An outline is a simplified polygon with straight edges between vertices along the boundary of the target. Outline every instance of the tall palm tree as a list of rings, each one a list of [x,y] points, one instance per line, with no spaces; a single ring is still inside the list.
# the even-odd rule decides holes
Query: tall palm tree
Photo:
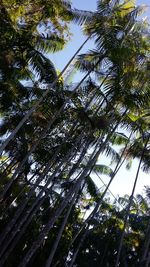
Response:
[[[95,13],[72,10],[65,1],[58,1],[54,4],[52,0],[54,9],[48,10],[48,14],[52,11],[52,23],[58,26],[56,19],[56,13],[60,18],[63,11],[62,5],[67,7],[72,17],[81,24],[86,20],[84,30],[89,39],[92,35],[95,43],[95,49],[79,56],[76,65],[85,75],[78,84],[65,91],[57,73],[53,65],[41,52],[50,51],[43,44],[44,36],[39,32],[34,37],[35,28],[42,19],[36,6],[30,8],[33,13],[33,19],[31,13],[26,15],[29,25],[35,19],[34,31],[29,31],[25,24],[20,26],[19,30],[12,26],[10,19],[14,21],[12,25],[16,25],[11,14],[12,10],[9,6],[5,8],[9,24],[14,32],[15,36],[19,39],[17,49],[22,47],[25,59],[20,60],[21,54],[19,49],[19,64],[19,70],[24,63],[29,74],[23,78],[32,78],[31,93],[26,98],[22,97],[19,103],[15,103],[10,118],[10,110],[5,109],[6,120],[3,125],[3,134],[6,134],[6,125],[10,132],[15,128],[14,132],[4,149],[9,159],[3,174],[4,180],[1,197],[3,212],[6,208],[6,214],[2,216],[3,221],[1,237],[1,267],[8,262],[17,245],[22,244],[22,260],[18,259],[17,265],[21,267],[26,266],[34,261],[40,249],[45,247],[45,241],[59,224],[60,231],[55,243],[51,246],[52,254],[46,254],[49,259],[46,264],[51,264],[54,253],[60,242],[67,222],[64,218],[60,225],[59,221],[65,215],[69,218],[68,205],[81,207],[84,185],[87,184],[88,193],[97,195],[96,190],[88,180],[100,154],[105,153],[118,160],[124,156],[134,155],[134,146],[137,132],[143,133],[148,126],[146,119],[141,125],[135,118],[139,116],[137,109],[145,110],[149,102],[149,82],[147,69],[147,51],[149,47],[148,39],[143,36],[144,26],[135,20],[139,9],[131,5],[127,6],[126,2],[122,4],[115,4],[109,1],[99,1]],[[37,225],[36,233],[30,242],[26,232],[35,220]],[[123,145],[126,149],[123,154],[120,149],[121,156],[116,153],[111,146],[115,144]],[[46,207],[50,213],[46,221],[43,221],[41,211],[46,212]],[[126,138],[124,132],[126,128],[133,138]],[[8,76],[3,72],[7,79],[12,82],[11,71]],[[15,72],[13,74],[15,82],[20,80]],[[146,158],[146,148],[142,157],[143,162]],[[38,5],[43,9],[47,10],[48,6]],[[87,193],[86,195],[87,206],[90,205]],[[83,220],[78,227],[82,228],[85,222]],[[49,91],[45,90],[44,85],[50,86]],[[139,138],[139,148],[142,143],[142,138]],[[74,250],[73,261],[76,257],[76,250]],[[49,203],[43,208],[47,198]],[[19,9],[17,3],[14,12]],[[32,42],[28,43],[28,38],[32,38]],[[25,91],[29,88],[23,84]],[[23,11],[26,12],[25,2]],[[96,78],[93,82],[93,73]],[[55,43],[51,35],[51,41]],[[39,35],[42,40],[38,41]],[[5,60],[13,57],[8,56]],[[10,107],[12,109],[12,98]],[[75,227],[72,221],[71,226]],[[48,74],[51,69],[51,75]]]

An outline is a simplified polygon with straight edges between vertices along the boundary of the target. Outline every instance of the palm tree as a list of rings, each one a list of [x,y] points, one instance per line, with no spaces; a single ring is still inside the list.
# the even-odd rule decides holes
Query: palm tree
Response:
[[[62,5],[68,8],[72,17],[81,24],[86,20],[84,30],[88,37],[86,41],[92,36],[95,42],[95,49],[79,56],[76,65],[81,71],[85,72],[83,79],[76,85],[71,86],[69,91],[64,91],[63,82],[59,80],[62,74],[58,75],[52,63],[48,61],[43,52],[49,51],[47,45],[43,44],[43,38],[45,39],[45,27],[43,32],[44,36],[39,32],[34,37],[35,29],[42,20],[36,5],[30,7],[33,17],[28,13],[26,21],[36,20],[32,31],[25,25],[19,26],[19,30],[11,25],[17,25],[11,14],[12,10],[9,6],[5,8],[8,24],[18,41],[15,47],[23,49],[24,58],[20,60],[22,55],[19,50],[13,59],[19,67],[19,73],[22,66],[27,72],[23,79],[32,78],[31,90],[27,97],[21,95],[19,88],[20,103],[16,101],[12,109],[12,98],[10,102],[10,110],[4,109],[6,118],[3,124],[3,134],[6,134],[6,125],[11,133],[4,146],[9,159],[3,174],[6,180],[2,187],[3,211],[6,207],[6,214],[2,216],[3,224],[1,238],[1,267],[8,261],[17,245],[22,244],[22,260],[18,259],[17,265],[21,267],[31,264],[40,248],[44,247],[45,241],[58,225],[60,230],[55,242],[51,246],[52,250],[50,254],[46,253],[47,265],[51,264],[56,249],[59,245],[73,206],[77,207],[82,200],[85,186],[87,183],[87,189],[85,197],[89,206],[88,193],[94,194],[97,199],[96,208],[93,213],[94,217],[115,174],[110,173],[111,178],[104,193],[99,197],[95,188],[89,177],[94,169],[100,154],[105,153],[116,159],[119,164],[116,169],[119,170],[121,160],[125,157],[133,156],[137,132],[143,133],[148,124],[146,120],[140,124],[135,118],[139,116],[136,109],[141,109],[143,113],[149,103],[149,80],[147,70],[147,51],[149,47],[148,40],[143,37],[143,25],[136,21],[136,16],[139,10],[131,5],[128,7],[124,4],[113,4],[108,1],[99,1],[96,13],[80,12],[71,9],[65,1],[56,1],[55,6],[53,1],[52,23],[58,26],[56,19],[56,14],[62,18]],[[18,78],[18,71],[13,64],[10,71],[3,70],[4,79],[11,84],[20,84],[24,76]],[[138,142],[138,155],[146,162],[148,146],[146,146],[141,156],[140,149],[145,139],[139,138]],[[27,235],[27,230],[36,220],[37,230],[30,243]],[[46,212],[46,208],[42,208],[47,198],[49,202],[48,207],[50,214],[47,220],[43,223],[41,211]],[[124,145],[118,156],[113,148],[113,144]],[[78,247],[74,248],[71,265],[77,257]],[[78,226],[78,232],[82,229],[86,221],[83,220]],[[126,137],[124,133],[127,129],[132,138]],[[43,10],[47,10],[48,6],[38,5]],[[30,88],[22,83],[27,93]],[[17,3],[14,11],[15,15],[19,7]],[[12,59],[11,53],[4,60]],[[41,86],[50,86],[49,91]],[[25,1],[22,9],[26,12]],[[56,41],[51,37],[50,43]],[[67,213],[68,204],[71,207]],[[77,226],[71,223],[73,229]],[[93,82],[93,73],[96,78]],[[66,215],[65,220],[61,218]],[[28,42],[29,37],[32,41]]]

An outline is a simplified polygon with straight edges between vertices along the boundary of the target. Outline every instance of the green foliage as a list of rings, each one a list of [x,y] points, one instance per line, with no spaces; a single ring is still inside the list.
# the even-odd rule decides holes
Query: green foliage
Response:
[[[90,176],[86,177],[87,189],[87,190],[90,194],[92,198],[93,197],[95,199],[96,199],[98,195],[98,191],[96,186],[91,177]]]
[[[115,252],[117,248],[119,239],[118,239],[120,235],[123,228],[123,224],[122,215],[123,210],[121,208],[119,213],[114,205],[114,209],[110,209],[106,201],[105,204],[106,209],[102,209],[97,215],[93,221],[92,227],[88,231],[87,238],[85,242],[83,243],[78,255],[76,261],[77,266],[107,266],[105,265],[111,266],[115,264]],[[143,244],[143,235],[145,232],[145,227],[148,222],[148,217],[146,213],[142,215],[134,214],[131,212],[129,216],[129,221],[128,228],[131,231],[127,231],[125,235],[123,248],[122,255],[120,262],[121,266],[124,266],[125,261],[128,266],[136,266],[137,262],[139,261]],[[138,195],[136,201],[139,197]]]
[[[113,174],[113,170],[109,167],[105,165],[97,164],[94,166],[94,171],[95,171],[101,174],[107,175],[111,177]]]
[[[128,216],[119,266],[128,266],[135,267],[142,257],[145,246],[144,236],[148,228],[149,201],[141,196],[131,199],[128,195],[119,198],[117,204],[111,202],[105,198],[105,193],[98,189],[92,178],[93,172],[109,176],[111,182],[126,158],[126,166],[129,170],[133,157],[142,158],[143,170],[149,170],[150,165],[149,142],[149,112],[147,108],[150,102],[149,60],[147,55],[149,50],[149,30],[147,26],[136,18],[140,10],[130,1],[114,4],[110,1],[97,1],[97,12],[88,12],[71,9],[71,4],[67,1],[54,0],[48,1],[38,0],[34,2],[29,0],[11,1],[4,0],[0,12],[0,30],[2,37],[0,41],[1,52],[0,56],[1,64],[0,69],[1,111],[1,144],[10,135],[33,106],[33,112],[6,147],[1,159],[0,207],[1,211],[0,224],[1,232],[0,241],[0,265],[8,267],[15,266],[44,266],[51,252],[54,252],[52,266],[65,266],[73,259],[76,266],[115,266],[117,252],[121,235],[124,230],[124,217]],[[76,68],[86,75],[82,82],[64,86],[62,77],[56,82],[59,74],[54,65],[47,57],[47,53],[62,49],[70,37],[69,23],[72,19],[82,26],[84,33],[94,40],[95,48],[79,56],[75,61]],[[114,170],[98,161],[100,153],[106,155],[116,167]],[[47,92],[46,97],[35,107],[42,95]],[[70,207],[72,208],[64,225],[63,222]],[[62,234],[57,236],[62,226]],[[129,202],[131,206],[127,215]],[[150,192],[147,188],[147,199]],[[87,240],[82,239],[85,233]]]

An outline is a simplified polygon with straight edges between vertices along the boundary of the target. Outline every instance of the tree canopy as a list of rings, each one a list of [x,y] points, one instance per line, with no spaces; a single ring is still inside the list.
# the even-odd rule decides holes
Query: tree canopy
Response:
[[[12,1],[3,0],[0,6],[0,31],[2,37],[0,41],[0,67],[1,123],[0,141],[1,145],[0,196],[0,266],[10,267],[43,266],[47,267],[54,266],[63,267],[81,266],[148,267],[150,263],[150,256],[149,252],[150,240],[149,236],[150,228],[149,210],[150,206],[150,189],[146,186],[144,196],[140,194],[135,197],[135,188],[138,180],[140,168],[146,172],[150,172],[150,126],[149,107],[150,103],[149,54],[150,47],[149,40],[149,24],[145,21],[140,19],[142,8],[137,6],[133,1],[122,1],[98,0],[96,12],[73,9],[70,1],[50,1],[38,0],[34,2],[30,0]],[[54,63],[49,59],[48,54],[62,50],[71,37],[69,22],[79,24],[86,40],[67,64],[62,72],[56,69]],[[135,158],[139,159],[131,196],[118,197],[113,201],[109,199],[108,193],[109,187],[124,164],[130,169],[132,162]],[[66,85],[63,76],[70,66],[82,74],[81,80],[74,84],[74,79]],[[93,174],[101,179],[101,175],[108,175],[108,184],[101,188],[94,181]],[[94,43],[94,48],[81,54],[81,47],[91,39]],[[100,155],[104,155],[111,160],[112,166],[103,164],[100,160]]]

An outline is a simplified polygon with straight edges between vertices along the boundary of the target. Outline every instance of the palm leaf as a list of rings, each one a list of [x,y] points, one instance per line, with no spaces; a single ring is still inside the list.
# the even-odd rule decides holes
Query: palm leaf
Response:
[[[71,13],[73,17],[73,21],[79,25],[82,25],[86,23],[89,23],[94,16],[94,12],[87,11],[75,9],[73,9],[72,8]]]
[[[32,50],[28,55],[28,57],[29,63],[31,67],[35,72],[37,76],[38,74],[40,81],[46,80],[44,81],[48,82],[51,82],[56,79],[57,75],[56,71],[52,62],[48,59],[42,54],[36,50]]]
[[[91,196],[95,198],[98,196],[98,191],[97,187],[90,176],[87,176],[86,179],[87,189]]]
[[[100,164],[96,164],[93,169],[95,171],[99,173],[100,174],[107,175],[111,177],[113,174],[113,170],[109,167],[105,165]]]

